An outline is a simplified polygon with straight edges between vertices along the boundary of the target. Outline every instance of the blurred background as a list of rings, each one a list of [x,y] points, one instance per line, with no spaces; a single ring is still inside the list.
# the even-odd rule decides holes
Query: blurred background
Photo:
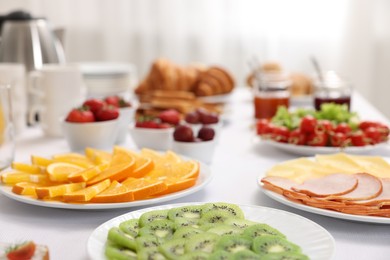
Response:
[[[386,115],[390,117],[390,104],[387,99],[390,94],[390,73],[386,72],[390,65],[390,15],[390,1],[381,0],[257,0],[84,0],[0,0],[0,10],[2,14],[18,9],[26,10],[36,16],[45,16],[54,27],[62,27],[66,29],[64,45],[67,62],[104,61],[121,61],[135,64],[140,78],[144,77],[154,59],[164,57],[183,65],[193,62],[222,65],[233,73],[239,85],[245,85],[245,79],[249,72],[248,61],[255,55],[262,61],[277,61],[286,70],[304,72],[310,74],[314,73],[309,56],[315,56],[324,70],[335,70],[352,81],[354,87]]]

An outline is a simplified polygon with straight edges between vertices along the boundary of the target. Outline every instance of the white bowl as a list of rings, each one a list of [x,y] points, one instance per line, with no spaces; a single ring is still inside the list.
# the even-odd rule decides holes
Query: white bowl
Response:
[[[117,138],[119,123],[119,118],[114,120],[104,121],[99,122],[81,123],[74,123],[63,121],[63,132],[66,139],[72,151],[83,151],[87,147],[95,148],[100,149],[111,149],[114,145]]]
[[[129,129],[131,137],[136,145],[139,149],[146,148],[163,151],[171,149],[173,138],[173,134],[174,128],[159,129],[143,128],[139,128],[132,125]]]
[[[179,154],[181,154],[198,160],[207,164],[211,163],[213,158],[215,149],[217,142],[215,138],[214,139],[209,141],[193,142],[185,142],[173,141],[172,148],[173,151]]]
[[[133,122],[135,117],[136,107],[132,106],[132,107],[121,108],[119,109],[120,113],[119,117],[118,136],[117,134],[116,144],[120,144],[125,142],[128,132],[128,126]]]

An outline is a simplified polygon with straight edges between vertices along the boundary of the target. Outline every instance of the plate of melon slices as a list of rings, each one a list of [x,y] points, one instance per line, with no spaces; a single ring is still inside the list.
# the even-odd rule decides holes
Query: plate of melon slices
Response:
[[[331,259],[334,252],[334,239],[326,230],[317,224],[301,216],[280,210],[258,206],[239,205],[221,202],[211,202],[209,203],[184,203],[158,206],[131,212],[114,218],[104,223],[95,229],[90,236],[87,243],[87,250],[90,258],[96,260],[125,258],[130,259],[181,259],[207,259],[211,257],[228,257],[233,256],[239,259],[246,257],[264,257],[264,259],[280,259],[275,257],[299,257],[296,259],[308,259],[319,260]]]

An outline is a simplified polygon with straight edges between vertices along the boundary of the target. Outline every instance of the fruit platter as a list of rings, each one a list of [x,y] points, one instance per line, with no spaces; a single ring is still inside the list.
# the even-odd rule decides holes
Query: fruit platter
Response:
[[[337,218],[366,222],[390,224],[390,210],[389,212],[390,199],[389,194],[390,190],[390,186],[388,182],[390,177],[390,160],[375,156],[367,156],[351,155],[340,153],[339,154],[323,155],[317,155],[314,157],[304,158],[300,158],[278,164],[267,171],[265,175],[259,178],[259,185],[267,195],[276,200],[293,207],[312,212]]]
[[[356,112],[348,112],[348,106],[329,103],[322,106],[320,111],[316,111],[311,109],[299,108],[293,111],[289,111],[284,107],[279,107],[275,116],[270,119],[261,119],[256,122],[256,138],[260,138],[260,143],[264,143],[285,151],[291,153],[302,155],[329,154],[341,151],[352,153],[364,153],[387,145],[389,133],[389,128],[386,124],[375,121],[361,120]]]
[[[4,171],[1,176],[1,183],[0,192],[11,198],[25,203],[47,207],[52,207],[74,209],[102,209],[119,208],[146,205],[169,200],[190,194],[204,187],[211,179],[211,174],[208,167],[194,160],[182,157],[170,151],[163,153],[148,149],[144,149],[138,152],[116,146],[112,153],[105,151],[89,148],[85,149],[85,155],[73,153],[52,155],[52,159],[33,155],[30,163],[24,163],[14,162],[9,170]]]
[[[266,259],[283,259],[279,257],[293,257],[292,259],[330,259],[334,249],[334,239],[322,228],[309,220],[290,213],[264,207],[246,206],[220,202],[212,203],[175,204],[162,206],[131,212],[108,221],[100,226],[93,232],[88,241],[88,254],[93,259],[146,259],[179,259],[208,259],[230,257],[235,257],[239,259],[246,257]],[[316,238],[309,242],[305,237],[309,233]]]

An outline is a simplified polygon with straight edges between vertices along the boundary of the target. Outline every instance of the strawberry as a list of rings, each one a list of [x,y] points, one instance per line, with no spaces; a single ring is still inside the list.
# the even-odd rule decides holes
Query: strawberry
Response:
[[[177,111],[173,109],[169,109],[169,110],[162,111],[158,116],[158,117],[162,122],[174,125],[178,125],[180,121],[180,113]]]
[[[104,107],[96,113],[96,117],[97,121],[104,121],[113,120],[119,117],[119,111],[116,107],[108,105]]]
[[[93,112],[95,114],[107,104],[102,100],[98,99],[88,99],[90,100],[86,100],[83,104],[84,107],[89,107],[89,110]]]
[[[108,104],[118,108],[129,107],[131,107],[131,104],[129,102],[125,100],[121,97],[117,96],[110,96],[105,98],[105,102]]]
[[[152,120],[150,121],[137,121],[135,126],[139,128],[159,128],[159,126],[158,122]]]
[[[34,242],[30,241],[29,241],[11,248],[7,250],[7,259],[12,260],[23,260],[32,259],[33,256],[35,252],[36,246]]]
[[[95,117],[93,113],[86,107],[79,107],[81,108],[76,108],[71,110],[67,116],[66,119],[67,122],[75,122],[80,123],[93,122],[95,121]]]

